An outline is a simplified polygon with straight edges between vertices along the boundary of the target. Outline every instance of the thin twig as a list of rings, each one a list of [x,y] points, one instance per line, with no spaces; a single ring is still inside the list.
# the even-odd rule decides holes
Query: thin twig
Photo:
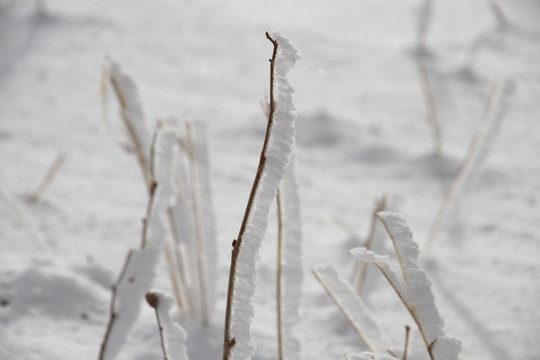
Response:
[[[27,218],[22,211],[16,204],[14,200],[11,200],[9,196],[0,188],[0,203],[3,203],[5,208],[19,228],[24,232],[29,239],[33,240],[33,242],[43,259],[45,261],[50,263],[52,258],[47,246],[44,238],[40,231]]]
[[[160,337],[160,341],[164,357],[164,360],[168,360],[168,355],[166,349],[164,336],[163,332],[163,328],[161,324],[161,321],[158,310],[159,298],[157,294],[152,292],[148,292],[147,294],[146,292],[145,298],[150,307],[152,307],[155,311],[157,321],[159,330]]]
[[[373,243],[377,222],[377,218],[376,214],[381,211],[385,211],[387,200],[387,196],[383,195],[380,199],[376,199],[371,218],[370,226],[368,234],[365,241],[364,246],[367,250],[371,250]],[[355,260],[355,265],[352,272],[350,277],[350,281],[355,290],[361,296],[367,275],[367,264],[359,260]]]
[[[422,61],[418,61],[417,65],[418,67],[418,71],[421,87],[427,110],[427,118],[430,125],[433,142],[434,151],[435,155],[440,156],[442,155],[442,143],[441,132],[436,109],[436,104],[428,71],[426,66]]]
[[[406,325],[405,328],[405,342],[404,349],[403,353],[402,360],[407,360],[408,348],[409,347],[410,331],[411,330],[410,326]]]
[[[423,248],[424,255],[428,255],[435,239],[438,231],[444,220],[472,165],[480,145],[489,128],[493,118],[494,110],[500,98],[504,82],[500,82],[493,86],[493,87],[484,111],[482,119],[470,143],[466,154],[463,160],[457,175],[453,182],[447,195],[440,207],[429,230],[427,238]]]
[[[29,197],[29,201],[33,203],[37,202],[41,196],[50,184],[54,178],[63,163],[65,159],[65,155],[60,152],[57,156],[38,186],[32,193]]]
[[[255,194],[259,185],[261,176],[265,168],[266,160],[266,150],[268,145],[271,129],[274,122],[275,105],[274,90],[274,77],[275,63],[278,47],[278,42],[270,36],[267,31],[266,35],[267,39],[273,43],[273,53],[270,62],[270,109],[264,142],[256,175],[252,187],[242,222],[237,239],[233,241],[233,248],[232,252],[227,295],[227,301],[225,319],[223,353],[223,360],[228,360],[233,346],[235,345],[237,340],[234,338],[230,338],[231,317],[232,309],[232,302],[235,296],[235,280],[237,261],[242,243],[242,239],[246,228],[248,219],[253,207]]]
[[[110,76],[109,79],[116,96],[121,108],[121,116],[124,122],[124,124],[127,130],[134,147],[137,158],[146,184],[150,189],[152,180],[150,165],[148,163],[146,155],[140,140],[137,135],[137,134],[130,121],[125,113],[127,109],[127,103],[119,85],[114,77]]]

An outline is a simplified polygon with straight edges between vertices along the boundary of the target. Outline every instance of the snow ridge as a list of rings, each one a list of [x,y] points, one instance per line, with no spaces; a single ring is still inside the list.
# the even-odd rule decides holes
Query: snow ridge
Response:
[[[239,251],[233,286],[235,294],[231,304],[231,320],[229,337],[236,340],[231,350],[230,358],[246,360],[252,358],[256,350],[256,345],[251,339],[251,324],[254,314],[254,310],[252,302],[257,281],[257,265],[259,258],[259,249],[267,228],[270,208],[274,201],[277,191],[290,160],[293,149],[295,133],[294,125],[296,114],[293,99],[294,89],[287,76],[294,66],[299,57],[296,50],[287,39],[278,34],[270,34],[279,43],[274,61],[274,81],[273,88],[275,99],[274,118],[272,126],[269,130],[267,147],[263,156],[266,160],[254,197],[252,210],[248,215],[245,230],[238,245]]]

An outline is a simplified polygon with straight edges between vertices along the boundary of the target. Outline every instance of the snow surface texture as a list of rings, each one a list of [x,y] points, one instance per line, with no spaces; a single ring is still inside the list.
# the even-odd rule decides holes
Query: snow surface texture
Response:
[[[398,277],[394,272],[390,270],[387,257],[378,255],[363,248],[351,250],[351,253],[361,260],[374,263],[381,268],[420,328],[426,347],[431,349],[431,353],[436,360],[446,360],[457,359],[461,350],[461,342],[447,335],[443,329],[444,323],[435,304],[434,296],[431,290],[431,284],[425,272],[418,265],[419,250],[417,245],[413,240],[412,234],[405,221],[399,214],[390,212],[382,212],[378,214],[391,237],[402,272],[402,277]]]
[[[124,135],[113,121],[107,130],[102,119],[99,89],[102,53],[110,54],[135,79],[149,126],[154,119],[199,119],[207,124],[219,255],[215,311],[208,332],[194,323],[181,325],[187,330],[190,359],[220,359],[231,241],[236,237],[259,157],[265,124],[259,103],[267,96],[269,43],[263,34],[270,28],[287,35],[303,56],[291,77],[295,85],[297,174],[302,204],[305,270],[302,323],[298,327],[306,359],[343,359],[343,354],[368,351],[308,269],[330,263],[346,279],[355,259],[347,251],[362,244],[351,239],[333,219],[341,219],[362,236],[367,232],[374,198],[386,193],[407,220],[421,249],[433,219],[450,187],[480,121],[493,81],[508,79],[477,157],[438,233],[429,256],[420,255],[419,263],[428,274],[446,332],[463,340],[462,360],[540,359],[540,299],[540,232],[538,216],[540,209],[540,127],[537,120],[540,113],[540,2],[496,0],[507,21],[501,25],[486,0],[433,1],[425,42],[427,56],[421,58],[428,71],[441,128],[443,155],[435,158],[418,74],[417,33],[419,12],[424,0],[260,1],[105,1],[46,0],[46,13],[37,13],[33,1],[0,0],[0,188],[20,210],[28,225],[39,233],[52,258],[51,265],[44,265],[33,236],[19,226],[0,198],[0,359],[35,360],[96,360],[109,316],[111,286],[121,269],[128,249],[140,246],[141,221],[147,202],[147,188],[133,154],[117,144]],[[267,238],[261,247],[252,336],[258,347],[256,360],[277,359],[275,299],[276,229],[275,216],[272,209]],[[363,291],[364,299],[392,343],[402,349],[405,323],[417,327],[378,269],[369,264],[371,279]],[[154,310],[143,304],[139,317],[117,360],[162,359]],[[26,201],[60,151],[68,157],[37,204]],[[167,265],[162,258],[153,287],[171,292]],[[118,118],[117,104],[109,87],[109,120]],[[423,339],[415,333],[415,338],[425,354]],[[393,254],[387,246],[375,253]]]
[[[298,330],[302,318],[301,311],[302,294],[304,273],[303,266],[303,259],[300,202],[297,183],[295,158],[293,154],[285,173],[279,192],[281,211],[282,232],[281,247],[281,263],[277,266],[281,266],[279,285],[281,289],[281,323],[282,359],[303,359],[302,344],[300,334]]]
[[[366,344],[370,350],[376,353],[382,353],[392,349],[392,347],[383,331],[369,313],[369,311],[362,300],[348,282],[339,276],[334,268],[330,267],[314,269],[314,273],[325,290],[350,322]]]
[[[173,194],[172,179],[172,171],[173,147],[176,142],[176,133],[166,130],[158,130],[154,151],[152,164],[154,180],[157,184],[146,220],[146,232],[143,236],[143,243],[140,249],[130,250],[126,262],[126,266],[115,285],[114,296],[114,302],[112,306],[113,317],[110,321],[100,359],[107,360],[113,360],[120,351],[127,335],[137,319],[144,296],[151,286],[155,275],[155,268],[159,260],[167,232],[163,219],[166,209],[172,205]]]
[[[392,356],[375,354],[368,352],[362,352],[364,353],[356,354],[346,354],[345,356],[346,360],[395,360],[398,359]]]
[[[230,339],[236,339],[236,343],[232,349],[231,359],[252,359],[256,349],[256,345],[251,338],[251,324],[254,314],[252,299],[254,295],[257,282],[257,263],[259,259],[259,250],[268,225],[270,207],[274,202],[277,192],[290,160],[293,150],[295,133],[294,126],[296,115],[293,100],[294,89],[288,79],[288,75],[299,58],[297,51],[288,40],[277,34],[271,34],[272,38],[276,40],[278,45],[274,66],[274,82],[273,87],[275,99],[275,107],[273,116],[274,122],[271,126],[266,150],[264,154],[266,161],[254,197],[252,210],[248,216],[247,223],[240,245],[234,285],[234,297],[232,302],[230,334]]]
[[[188,360],[186,344],[187,334],[183,328],[170,317],[169,313],[170,309],[175,305],[175,301],[173,297],[165,293],[155,291],[150,292],[157,298],[156,310],[157,316],[159,319],[159,323],[163,344],[165,354],[164,355],[166,360]]]

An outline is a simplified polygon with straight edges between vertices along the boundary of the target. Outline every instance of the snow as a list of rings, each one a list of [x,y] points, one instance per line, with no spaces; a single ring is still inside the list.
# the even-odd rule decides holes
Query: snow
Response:
[[[37,13],[33,1],[0,0],[0,188],[26,221],[23,229],[0,197],[0,305],[0,342],[0,359],[97,359],[109,315],[111,285],[121,271],[128,248],[139,248],[148,193],[134,154],[125,147],[118,104],[110,87],[108,91],[109,128],[103,123],[99,90],[103,54],[109,54],[135,82],[148,128],[159,119],[197,119],[206,124],[210,178],[216,223],[216,251],[215,306],[208,329],[172,310],[171,315],[188,332],[187,347],[191,359],[218,359],[221,353],[231,242],[237,235],[259,158],[266,122],[259,105],[268,94],[268,60],[272,51],[264,31],[276,30],[291,40],[302,55],[290,80],[295,84],[297,177],[302,209],[304,277],[301,323],[297,326],[306,359],[343,359],[343,354],[361,353],[366,347],[309,271],[312,267],[331,265],[346,279],[355,262],[348,249],[363,245],[343,231],[336,221],[349,223],[355,232],[364,235],[370,223],[373,200],[384,193],[406,219],[421,250],[436,213],[446,196],[482,117],[493,83],[506,79],[489,131],[437,234],[430,254],[421,253],[417,264],[426,271],[445,331],[463,341],[461,358],[476,360],[540,359],[539,215],[540,199],[540,128],[537,121],[540,110],[540,9],[537,1],[496,0],[506,19],[502,24],[486,0],[432,1],[423,53],[418,52],[417,29],[423,0],[307,1],[167,1],[46,1],[46,13]],[[256,360],[277,359],[276,288],[276,216],[272,206],[266,239],[261,244],[257,287],[253,299],[252,339],[257,345]],[[402,349],[405,325],[416,326],[383,275],[370,264],[370,283],[362,297],[393,344]],[[163,358],[153,310],[143,305],[117,360],[143,360]],[[442,156],[434,156],[426,107],[417,71],[419,61],[424,63],[430,80],[442,137]],[[27,200],[59,152],[68,155],[59,172],[36,204]],[[172,293],[166,262],[160,254],[153,287]],[[375,253],[389,256],[389,264],[398,269],[388,237]],[[42,239],[51,260],[47,263],[36,239]],[[414,334],[416,343],[426,350],[420,335]]]

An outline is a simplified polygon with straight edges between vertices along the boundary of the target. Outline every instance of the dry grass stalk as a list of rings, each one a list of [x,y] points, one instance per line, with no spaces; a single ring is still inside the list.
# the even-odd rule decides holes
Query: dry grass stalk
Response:
[[[44,177],[36,188],[29,197],[29,202],[36,203],[50,184],[54,178],[64,161],[66,157],[63,153],[59,153],[55,159],[48,170]]]
[[[442,141],[441,132],[436,109],[436,104],[431,82],[427,68],[424,62],[418,61],[417,65],[420,83],[427,110],[427,118],[430,126],[433,142],[434,154],[438,156],[442,156]]]
[[[504,86],[504,82],[500,82],[493,86],[484,111],[482,119],[470,143],[466,154],[462,162],[458,172],[444,200],[439,209],[429,230],[423,251],[424,255],[428,255],[431,249],[439,229],[442,224],[466,178],[470,170],[479,148],[484,137],[488,131],[494,117],[494,111],[499,101],[502,90]]]
[[[175,222],[173,213],[170,207],[167,212],[167,215],[170,227],[173,243],[172,248],[170,251],[171,263],[174,268],[173,272],[175,275],[174,279],[176,280],[174,286],[180,289],[181,298],[184,299],[185,306],[184,308],[189,314],[194,315],[190,291],[189,290],[189,283],[187,277],[187,270],[184,262],[185,256],[184,252],[181,246],[181,239]]]
[[[391,346],[382,330],[371,316],[363,301],[347,281],[341,278],[337,273],[335,269],[331,267],[312,269],[312,272],[325,291],[335,304],[372,353],[386,352],[391,355],[395,356],[391,350]]]
[[[366,249],[371,250],[372,248],[374,238],[377,222],[377,213],[386,209],[387,200],[387,196],[383,194],[383,196],[375,200],[375,205],[372,212],[371,220],[370,225],[369,232],[363,245]],[[359,295],[362,293],[367,275],[367,270],[368,268],[366,263],[358,260],[356,260],[353,270],[349,279],[351,284]]]
[[[0,187],[0,203],[4,203],[4,207],[17,225],[33,243],[40,255],[43,261],[50,263],[52,258],[43,236],[39,230],[27,219],[23,212],[9,196]]]
[[[144,147],[143,149],[142,140],[138,136],[130,119],[126,114],[128,107],[126,99],[119,85],[114,77],[109,76],[109,80],[117,99],[121,109],[121,117],[122,119],[136,154],[147,188],[150,188],[152,180],[150,165]]]
[[[190,150],[188,154],[189,160],[189,165],[191,181],[191,191],[193,210],[197,251],[197,268],[199,283],[199,295],[201,310],[202,323],[204,327],[208,326],[209,321],[207,289],[207,275],[206,252],[205,241],[203,231],[203,224],[200,195],[198,187],[199,181],[197,177],[197,171],[195,161],[195,155],[194,136],[193,126],[190,122],[186,122],[187,145]]]
[[[162,326],[160,317],[158,309],[159,299],[159,295],[156,295],[158,294],[152,292],[148,292],[147,294],[146,292],[145,298],[149,306],[153,308],[155,311],[157,321],[159,330],[160,337],[160,341],[164,357],[164,360],[168,360],[169,359],[166,348],[165,343],[165,337],[163,333],[163,326]]]
[[[232,348],[236,343],[236,339],[230,337],[231,318],[232,310],[232,302],[235,296],[235,289],[234,287],[237,263],[238,258],[243,236],[246,229],[248,218],[254,204],[254,198],[263,172],[265,167],[266,159],[265,155],[269,140],[271,130],[274,120],[275,107],[274,88],[274,79],[275,63],[278,47],[278,43],[266,33],[267,39],[273,43],[273,53],[270,62],[270,110],[268,115],[268,119],[266,133],[258,167],[251,190],[246,208],[237,239],[232,242],[233,248],[232,252],[227,295],[225,319],[224,334],[223,355],[222,360],[229,360]]]
[[[410,326],[406,325],[405,328],[405,342],[404,349],[402,357],[402,360],[407,360],[408,349],[409,345],[410,335],[410,330],[411,330]]]

